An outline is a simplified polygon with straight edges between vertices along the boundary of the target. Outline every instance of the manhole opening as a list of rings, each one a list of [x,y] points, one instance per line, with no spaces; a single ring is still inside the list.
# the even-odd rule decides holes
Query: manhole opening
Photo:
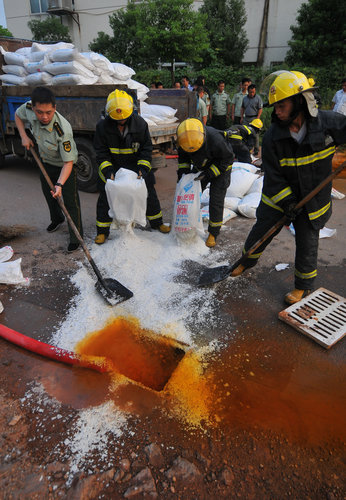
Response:
[[[112,371],[119,373],[136,382],[156,391],[163,390],[180,361],[184,357],[187,344],[182,343],[168,337],[162,336],[152,331],[141,328],[137,320],[119,317],[100,330],[89,335],[76,345],[76,351],[83,355],[105,357],[110,364]]]
[[[279,313],[279,319],[287,323],[296,329],[314,340],[324,347],[329,348],[341,339],[346,333],[346,299],[323,288],[320,288],[301,301],[287,308]]]

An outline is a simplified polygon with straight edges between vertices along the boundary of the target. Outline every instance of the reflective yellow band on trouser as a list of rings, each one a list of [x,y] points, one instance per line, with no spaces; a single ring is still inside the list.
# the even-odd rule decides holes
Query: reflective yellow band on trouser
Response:
[[[137,164],[138,166],[142,165],[150,169],[148,170],[151,170],[152,166],[151,168],[151,163],[148,161],[141,159],[143,160],[138,160]]]
[[[223,221],[218,222],[214,222],[210,220],[209,221],[209,226],[212,227],[218,227],[222,226]]]
[[[272,197],[271,200],[274,202],[272,203],[276,203],[282,200],[291,194],[292,194],[292,190],[289,186],[287,187]]]
[[[215,165],[211,165],[210,168],[210,169],[213,173],[215,177],[219,176],[220,174],[220,170]]]
[[[272,208],[273,208],[283,213],[284,212],[282,208],[281,208],[273,202],[271,198],[268,197],[262,193],[261,200],[264,203]]]
[[[147,216],[148,220],[153,220],[158,219],[162,217],[162,211],[160,211],[157,215],[149,216]]]
[[[309,220],[314,220],[318,218],[324,214],[328,211],[331,205],[331,202],[328,203],[328,204],[319,210],[308,214]]]
[[[248,135],[251,135],[252,132],[251,131],[245,124],[244,127],[247,131],[248,133]]]
[[[250,254],[247,258],[252,259],[259,259],[263,252],[258,252],[260,253],[254,253]],[[247,252],[246,251],[244,247],[242,251],[243,255]]]
[[[295,276],[302,279],[311,279],[316,277],[317,275],[317,269],[309,273],[302,273],[295,269]]]
[[[103,182],[106,182],[106,180],[102,172],[103,169],[107,167],[112,166],[112,163],[108,161],[104,161],[99,165],[99,169],[98,174],[99,172],[99,177],[101,178]]]
[[[113,154],[132,154],[136,152],[136,151],[131,148],[123,148],[125,149],[119,148],[110,148],[110,152]]]
[[[335,150],[335,145],[328,148],[320,151],[308,156],[297,158],[284,158],[280,159],[280,164],[282,167],[287,166],[291,167],[296,166],[300,166],[315,162],[326,158],[334,154]]]
[[[96,226],[99,227],[103,227],[107,228],[111,226],[111,222],[101,222],[96,220]]]

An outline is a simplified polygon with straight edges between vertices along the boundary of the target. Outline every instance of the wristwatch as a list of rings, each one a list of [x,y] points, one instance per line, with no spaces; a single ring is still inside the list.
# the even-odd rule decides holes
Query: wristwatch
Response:
[[[55,185],[56,186],[58,186],[62,188],[63,186],[60,182],[56,182]]]

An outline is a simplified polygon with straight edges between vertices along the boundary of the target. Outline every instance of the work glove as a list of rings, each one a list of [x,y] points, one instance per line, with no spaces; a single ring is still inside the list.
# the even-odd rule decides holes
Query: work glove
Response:
[[[204,181],[209,182],[209,181],[211,177],[208,169],[204,171],[200,172],[198,176],[194,178],[194,181],[199,181],[203,182]]]
[[[302,208],[296,210],[297,201],[295,198],[291,198],[282,204],[282,208],[284,211],[285,216],[292,221],[295,220],[296,216],[302,211]]]
[[[113,180],[114,180],[115,174],[114,168],[111,165],[110,167],[106,167],[102,172],[107,182],[108,179]]]
[[[143,178],[143,180],[147,180],[146,179],[149,173],[149,170],[142,166],[139,169],[138,173],[138,177],[141,178]]]

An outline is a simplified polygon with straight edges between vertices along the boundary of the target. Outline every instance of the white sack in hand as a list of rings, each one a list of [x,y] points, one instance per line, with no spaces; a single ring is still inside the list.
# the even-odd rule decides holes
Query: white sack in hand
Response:
[[[175,236],[184,241],[191,241],[196,237],[198,233],[204,234],[200,205],[201,193],[201,181],[195,181],[196,174],[187,174],[182,176],[176,187],[172,226],[174,229]]]
[[[116,220],[120,225],[127,225],[132,223],[136,223],[144,227],[146,226],[147,189],[144,179],[138,179],[136,173],[128,169],[120,168],[116,174],[114,181],[108,179],[105,188],[108,202],[110,207],[109,212],[109,216]]]
[[[29,282],[25,277],[24,279],[21,269],[21,258],[11,262],[6,262],[0,263],[0,284],[23,284]]]

